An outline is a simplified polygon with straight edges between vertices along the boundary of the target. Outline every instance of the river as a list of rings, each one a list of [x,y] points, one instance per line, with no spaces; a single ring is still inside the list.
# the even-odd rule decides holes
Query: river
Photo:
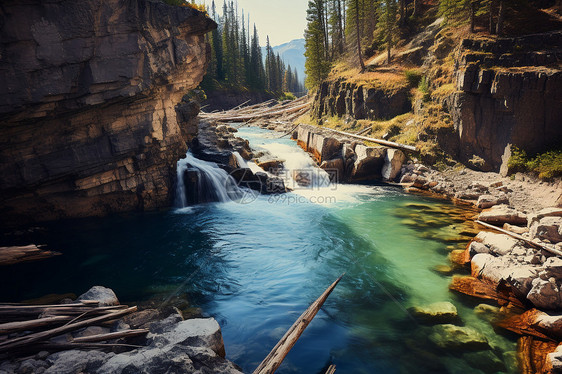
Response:
[[[123,302],[165,298],[170,295],[179,295],[217,319],[222,328],[228,358],[251,373],[300,314],[342,273],[347,273],[280,368],[278,373],[322,373],[329,364],[335,364],[339,373],[481,373],[474,367],[475,355],[440,349],[428,339],[433,329],[412,320],[407,308],[447,300],[457,307],[463,325],[472,327],[486,336],[498,360],[506,365],[505,372],[515,372],[512,363],[516,346],[514,337],[497,334],[489,323],[479,318],[473,311],[478,302],[448,291],[451,276],[434,271],[435,266],[448,264],[447,255],[452,248],[463,248],[468,239],[463,209],[444,201],[404,193],[398,188],[382,185],[328,185],[321,188],[315,185],[281,196],[258,195],[248,200],[206,204],[153,213],[131,214],[101,219],[76,220],[50,225],[36,234],[52,249],[64,252],[62,256],[35,263],[6,267],[0,274],[2,300],[18,301],[50,293],[85,292],[93,283],[113,288]],[[249,139],[252,146],[264,148],[284,159],[290,170],[311,168],[312,161],[294,142],[270,131],[254,128],[242,128],[237,135]]]

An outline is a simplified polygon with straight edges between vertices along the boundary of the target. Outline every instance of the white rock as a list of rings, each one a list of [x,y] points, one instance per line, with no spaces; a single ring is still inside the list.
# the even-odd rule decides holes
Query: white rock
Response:
[[[388,149],[386,153],[384,165],[382,169],[382,176],[384,180],[390,181],[394,181],[400,172],[402,166],[406,158],[405,154],[401,151],[396,149]]]
[[[515,248],[520,244],[520,241],[508,235],[482,231],[475,237],[475,241],[477,241],[488,247],[490,249],[489,253],[490,253],[502,256],[508,254]]]
[[[505,196],[504,196],[482,195],[478,198],[477,204],[476,204],[478,208],[483,209],[489,208],[496,205],[503,204],[509,204],[509,199]]]
[[[487,209],[480,213],[479,220],[488,223],[503,226],[503,224],[508,223],[514,225],[527,225],[527,219],[526,215],[514,209],[510,208],[506,205],[496,205],[489,209]]]
[[[560,345],[559,345],[554,352],[547,355],[546,358],[545,367],[545,371],[543,372],[550,373],[562,373],[562,346]]]
[[[108,288],[101,286],[94,286],[89,290],[85,293],[79,296],[78,300],[95,300],[99,301],[99,306],[110,306],[119,305],[120,303],[114,291]]]

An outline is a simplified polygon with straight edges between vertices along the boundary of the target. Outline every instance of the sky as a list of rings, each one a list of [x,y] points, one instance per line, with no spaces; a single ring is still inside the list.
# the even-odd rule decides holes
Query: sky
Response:
[[[258,30],[260,41],[260,45],[265,46],[267,34],[269,36],[271,45],[276,46],[297,39],[303,38],[304,32],[306,25],[306,13],[308,2],[307,0],[237,0],[239,12],[243,9],[245,14],[250,13],[250,20],[252,31],[254,22]],[[217,11],[221,14],[224,0],[215,0]],[[206,0],[206,4],[210,4],[210,0]]]

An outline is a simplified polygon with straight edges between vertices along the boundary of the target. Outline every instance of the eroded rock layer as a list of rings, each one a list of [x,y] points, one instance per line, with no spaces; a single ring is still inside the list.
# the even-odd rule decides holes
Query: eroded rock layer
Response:
[[[562,141],[562,72],[559,66],[561,55],[562,31],[540,34],[516,38],[506,38],[493,41],[464,40],[456,64],[456,87],[458,91],[452,95],[451,112],[460,141],[459,159],[464,163],[475,156],[481,157],[485,163],[482,169],[489,171],[500,171],[500,166],[506,168],[510,154],[508,145],[513,145],[532,153],[559,146]]]
[[[217,25],[202,13],[188,7],[174,7],[152,0],[25,1],[15,1],[4,1],[0,10],[0,151],[0,215],[5,222],[18,223],[84,216],[99,216],[115,212],[158,208],[169,205],[172,198],[176,163],[186,152],[186,142],[196,134],[197,128],[194,119],[199,109],[197,104],[182,101],[182,97],[200,83],[206,70],[209,51],[203,35]]]

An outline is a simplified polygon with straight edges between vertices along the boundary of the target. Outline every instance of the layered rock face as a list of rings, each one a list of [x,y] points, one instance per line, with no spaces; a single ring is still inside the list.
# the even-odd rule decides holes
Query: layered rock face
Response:
[[[532,153],[542,151],[546,148],[561,145],[562,138],[562,73],[558,65],[561,57],[562,31],[494,41],[464,40],[457,63],[456,84],[458,91],[452,95],[450,109],[460,141],[459,159],[464,163],[476,155],[485,161],[482,169],[486,171],[499,171],[502,166],[505,168],[510,155],[508,145],[513,145]]]
[[[19,223],[85,216],[99,216],[114,212],[157,208],[169,205],[172,198],[176,162],[187,150],[186,141],[196,135],[197,127],[194,119],[199,110],[196,104],[182,101],[182,97],[200,83],[206,70],[208,51],[203,35],[217,25],[202,13],[188,7],[172,7],[160,2],[148,0],[25,1],[4,1],[0,10],[0,112],[0,217],[11,223]]]
[[[314,98],[312,111],[314,116],[320,119],[323,115],[334,116],[349,116],[357,120],[364,119],[374,120],[381,119],[389,119],[401,114],[408,113],[411,109],[411,103],[409,99],[409,88],[405,86],[401,88],[390,89],[386,90],[363,86],[355,83],[346,82],[342,80],[326,81],[322,83]]]

